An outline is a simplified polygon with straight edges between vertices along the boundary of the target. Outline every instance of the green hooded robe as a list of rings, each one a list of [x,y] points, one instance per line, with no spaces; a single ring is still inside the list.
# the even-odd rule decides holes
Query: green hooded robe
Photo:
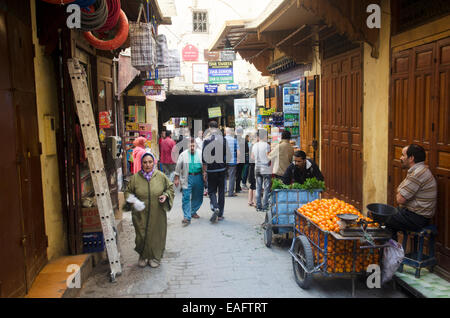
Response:
[[[167,229],[167,217],[166,213],[170,211],[172,207],[174,196],[173,184],[164,174],[157,170],[154,171],[149,183],[140,171],[131,177],[125,192],[125,201],[130,194],[134,194],[137,198],[145,203],[145,209],[142,211],[137,211],[132,207],[132,220],[135,230],[136,235],[135,244],[136,244],[135,251],[144,259],[155,259],[160,261],[163,255],[165,249]],[[158,198],[163,194],[167,196],[166,200],[162,205]]]

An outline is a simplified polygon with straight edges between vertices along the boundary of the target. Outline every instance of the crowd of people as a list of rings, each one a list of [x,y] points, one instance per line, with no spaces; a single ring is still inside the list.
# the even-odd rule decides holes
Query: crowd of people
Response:
[[[217,121],[210,121],[207,132],[198,131],[195,138],[191,137],[188,129],[182,130],[176,143],[170,131],[163,131],[159,140],[160,161],[146,145],[146,138],[140,137],[134,141],[132,174],[125,191],[125,198],[129,208],[132,212],[132,219],[136,234],[136,250],[139,254],[138,266],[158,267],[164,251],[167,228],[167,213],[172,207],[176,187],[182,192],[183,226],[189,225],[192,219],[201,218],[197,213],[203,203],[204,197],[208,195],[211,211],[210,222],[215,223],[224,220],[225,197],[232,198],[244,190],[248,192],[248,205],[256,208],[257,211],[267,211],[269,207],[269,199],[272,178],[279,178],[287,184],[300,181],[313,176],[323,181],[323,177],[317,165],[310,159],[306,159],[306,154],[302,151],[295,152],[290,142],[291,136],[288,130],[282,133],[282,142],[271,148],[267,140],[267,131],[263,129],[244,135],[242,128],[220,130]]]
[[[192,218],[199,218],[197,212],[202,204],[204,196],[208,195],[212,214],[209,220],[214,223],[224,219],[225,197],[232,198],[244,190],[248,191],[248,205],[256,208],[257,211],[267,211],[269,207],[269,200],[272,178],[279,178],[286,184],[297,182],[303,183],[308,178],[314,177],[323,181],[323,176],[317,165],[312,159],[306,158],[305,152],[301,151],[294,152],[294,148],[291,143],[291,135],[289,131],[283,131],[281,142],[271,147],[267,139],[267,130],[261,129],[244,135],[242,128],[220,130],[217,121],[210,121],[207,132],[198,131],[195,137],[191,137],[188,129],[183,129],[177,142],[172,139],[170,130],[163,132],[159,142],[160,147],[162,170],[174,183],[176,187],[180,187],[183,195],[183,225],[189,225]]]
[[[203,203],[204,197],[208,195],[211,211],[210,222],[215,223],[224,220],[225,197],[231,198],[244,190],[248,190],[248,205],[256,208],[256,211],[268,212],[272,178],[279,178],[286,186],[295,182],[302,184],[310,177],[324,182],[324,177],[314,160],[307,158],[304,151],[295,151],[291,143],[291,135],[288,130],[283,132],[281,142],[271,146],[267,140],[267,131],[262,129],[243,135],[243,129],[225,129],[225,136],[216,121],[210,121],[208,131],[198,131],[195,138],[190,136],[188,128],[183,130],[177,142],[172,139],[171,131],[163,131],[159,140],[160,162],[147,146],[145,138],[139,137],[134,142],[132,176],[125,191],[125,199],[132,213],[132,219],[136,234],[136,251],[140,254],[138,266],[158,267],[164,252],[167,229],[167,212],[171,210],[175,193],[175,188],[179,188],[182,193],[183,226],[189,225],[192,219],[200,218],[198,212]],[[435,210],[437,191],[436,181],[425,163],[425,150],[420,146],[412,144],[404,148],[400,160],[404,169],[408,169],[407,176],[397,189],[396,200],[400,207],[397,214],[386,223],[387,228],[391,230],[394,238],[398,230],[417,230],[429,224]]]

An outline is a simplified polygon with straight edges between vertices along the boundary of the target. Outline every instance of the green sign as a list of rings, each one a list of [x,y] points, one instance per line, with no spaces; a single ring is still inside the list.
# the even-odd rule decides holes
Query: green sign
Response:
[[[208,64],[209,84],[230,84],[234,83],[233,68],[233,61],[209,61]]]

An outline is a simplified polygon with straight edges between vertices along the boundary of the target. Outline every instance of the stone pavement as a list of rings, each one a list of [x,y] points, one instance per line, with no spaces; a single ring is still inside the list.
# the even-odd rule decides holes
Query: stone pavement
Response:
[[[98,265],[81,290],[80,297],[112,297],[193,298],[288,298],[311,297],[351,297],[351,279],[327,278],[316,274],[309,290],[303,290],[296,284],[293,272],[291,256],[288,251],[291,241],[275,235],[272,247],[268,249],[264,244],[262,225],[265,214],[257,211],[247,205],[247,192],[243,192],[236,197],[226,198],[224,215],[225,219],[215,224],[208,222],[212,212],[209,207],[209,198],[205,197],[202,207],[199,211],[200,219],[192,219],[190,226],[182,227],[181,193],[177,191],[173,209],[168,215],[168,230],[166,251],[160,267],[155,269],[149,267],[141,268],[137,266],[138,255],[134,250],[134,231],[131,221],[131,213],[124,213],[123,230],[119,237],[123,269],[122,275],[117,277],[117,282],[113,284],[109,282],[108,274],[109,268],[107,264]],[[381,289],[367,289],[365,281],[361,280],[356,283],[356,297],[407,297],[403,292],[394,290],[391,285]]]

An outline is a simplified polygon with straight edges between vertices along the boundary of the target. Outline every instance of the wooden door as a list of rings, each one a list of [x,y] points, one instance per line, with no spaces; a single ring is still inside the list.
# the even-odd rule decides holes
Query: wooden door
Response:
[[[412,48],[404,51],[393,53],[392,58],[389,135],[390,135],[389,154],[388,201],[391,205],[396,205],[395,198],[396,189],[406,175],[407,171],[401,168],[400,159],[402,148],[412,143],[418,144],[424,147],[427,155],[426,162],[436,179],[438,186],[438,197],[436,213],[433,221],[438,227],[437,253],[439,265],[450,273],[450,224],[449,215],[450,179],[450,112],[449,108],[450,100],[450,37],[443,40]]]
[[[97,56],[97,63],[96,67],[97,71],[97,112],[96,116],[98,121],[98,114],[101,112],[108,112],[110,117],[110,128],[104,128],[105,132],[105,136],[116,136],[116,127],[117,123],[116,116],[116,111],[114,97],[114,68],[112,59]],[[106,142],[102,142],[101,145],[103,158],[104,162],[114,210],[118,210],[118,184],[117,179],[116,162],[111,160],[107,156]]]
[[[319,166],[319,147],[318,149],[319,131],[318,97],[319,95],[319,76],[311,76],[309,77],[305,77],[300,80],[300,125],[301,149],[306,152],[307,157],[313,159]]]
[[[0,62],[1,66],[0,79],[0,101],[1,111],[0,129],[5,150],[1,158],[0,171],[2,177],[0,183],[2,208],[0,214],[0,254],[0,297],[22,296],[29,290],[35,278],[47,261],[47,240],[45,232],[40,155],[41,147],[39,140],[34,74],[33,51],[29,2],[24,4],[8,0],[7,5],[8,11],[0,10]]]
[[[362,210],[362,77],[362,65],[361,48],[324,60],[322,64],[322,106],[321,110],[322,126],[322,143],[321,147],[322,155],[322,172],[324,176],[327,190],[323,197],[336,197],[349,203]]]

